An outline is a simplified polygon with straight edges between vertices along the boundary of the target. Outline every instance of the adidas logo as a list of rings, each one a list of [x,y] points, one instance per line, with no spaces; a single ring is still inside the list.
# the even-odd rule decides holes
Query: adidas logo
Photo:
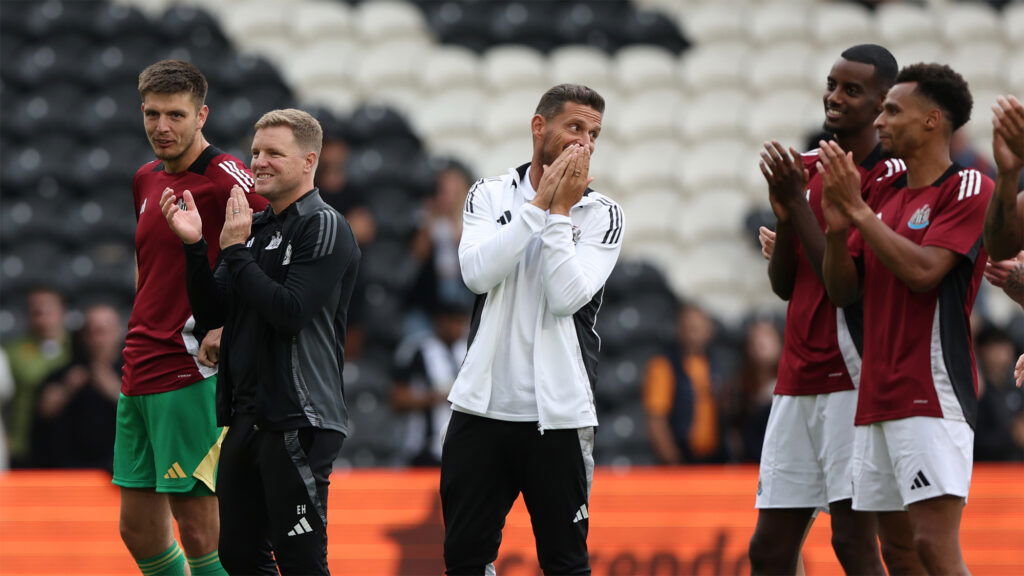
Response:
[[[572,523],[577,523],[585,519],[589,518],[588,510],[586,504],[583,504],[576,512],[575,517]]]
[[[298,523],[294,526],[292,530],[287,533],[287,536],[294,536],[308,533],[314,531],[304,516],[300,518]]]
[[[927,486],[931,485],[930,483],[923,473],[924,472],[919,470],[916,475],[910,489],[913,490]]]
[[[173,464],[163,476],[164,479],[183,479],[189,477],[183,470],[178,462],[174,462]]]

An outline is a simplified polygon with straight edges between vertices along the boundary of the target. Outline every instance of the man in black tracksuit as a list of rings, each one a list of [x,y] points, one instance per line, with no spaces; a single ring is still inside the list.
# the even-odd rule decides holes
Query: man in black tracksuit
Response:
[[[222,252],[215,274],[208,265],[201,221],[188,190],[179,199],[172,190],[165,191],[160,205],[172,229],[185,242],[188,292],[197,324],[208,329],[223,325],[217,400],[218,424],[230,427],[223,442],[218,474],[220,517],[220,559],[231,574],[293,574],[327,574],[326,512],[329,475],[349,428],[342,381],[347,310],[361,254],[347,221],[323,201],[312,184],[323,135],[318,122],[305,112],[290,109],[270,111],[257,122],[252,148],[255,191],[270,202],[270,208],[254,216],[238,187],[228,201],[220,241]]]

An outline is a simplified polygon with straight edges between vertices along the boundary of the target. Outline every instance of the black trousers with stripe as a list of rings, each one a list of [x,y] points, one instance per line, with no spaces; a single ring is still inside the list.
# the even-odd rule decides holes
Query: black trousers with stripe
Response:
[[[507,422],[456,412],[452,414],[443,446],[440,489],[445,527],[444,555],[447,575],[481,575],[493,573],[506,516],[521,492],[529,512],[540,566],[546,575],[578,575],[591,573],[586,539],[589,526],[588,498],[593,469],[593,428],[538,431],[537,422]]]
[[[328,574],[326,519],[329,476],[344,439],[340,432],[313,428],[282,431],[261,430],[256,426],[254,415],[236,415],[223,442],[218,470],[217,490],[221,523],[219,551],[222,566],[232,575],[282,574]]]

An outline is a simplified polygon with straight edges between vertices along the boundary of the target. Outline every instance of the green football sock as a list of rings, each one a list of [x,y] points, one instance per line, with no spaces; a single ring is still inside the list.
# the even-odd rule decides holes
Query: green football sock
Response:
[[[165,551],[153,557],[137,561],[137,564],[144,576],[183,576],[185,573],[185,557],[183,552],[176,541],[172,541],[171,546]]]
[[[219,558],[219,552],[216,550],[206,555],[196,558],[186,558],[191,571],[192,576],[228,576],[228,574],[221,565]]]

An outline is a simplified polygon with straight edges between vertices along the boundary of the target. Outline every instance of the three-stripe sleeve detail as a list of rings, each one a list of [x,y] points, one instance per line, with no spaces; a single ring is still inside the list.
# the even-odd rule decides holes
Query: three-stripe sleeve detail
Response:
[[[598,201],[608,207],[609,211],[609,226],[602,240],[602,244],[614,244],[619,242],[621,236],[622,226],[622,217],[621,208],[614,203],[603,199],[598,199]]]
[[[333,253],[334,250],[338,227],[337,214],[330,210],[322,210],[317,213],[319,229],[317,236],[317,240],[313,250],[313,258],[317,259]]]
[[[250,192],[254,182],[253,177],[240,168],[234,161],[224,161],[217,164],[221,168],[235,180],[242,187],[245,192]]]
[[[957,199],[958,201],[975,196],[980,194],[981,188],[981,180],[980,173],[973,169],[969,169],[958,172],[961,177],[959,192]]]

